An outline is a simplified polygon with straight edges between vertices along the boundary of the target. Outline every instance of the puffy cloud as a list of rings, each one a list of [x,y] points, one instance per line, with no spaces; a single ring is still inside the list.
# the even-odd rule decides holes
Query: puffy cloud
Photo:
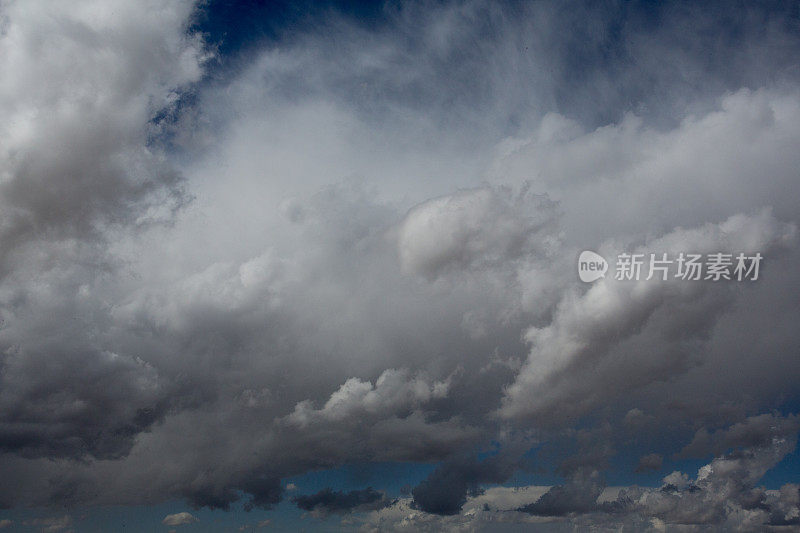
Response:
[[[0,131],[0,292],[3,326],[0,336],[3,361],[0,425],[0,449],[29,456],[114,458],[128,453],[135,436],[162,417],[167,403],[154,367],[136,354],[117,352],[109,339],[108,299],[99,295],[109,288],[102,279],[117,267],[108,249],[114,228],[144,227],[171,220],[176,208],[186,201],[179,173],[156,146],[148,146],[157,112],[174,105],[177,92],[200,78],[204,54],[200,39],[185,32],[192,2],[176,2],[166,7],[150,1],[134,6],[121,2],[90,2],[79,5],[45,2],[5,2],[2,7],[0,69],[15,74],[0,81],[0,109],[4,118]]]
[[[481,493],[480,485],[485,484],[494,484],[501,483],[507,480],[515,470],[516,463],[508,457],[500,455],[491,457],[478,462],[475,458],[458,458],[444,463],[435,470],[424,480],[413,489],[413,507],[432,514],[447,515],[457,514],[466,502],[467,496]]]
[[[247,505],[268,508],[281,501],[285,477],[362,461],[443,462],[409,497],[368,513],[365,527],[439,530],[493,522],[634,521],[640,529],[684,521],[792,524],[797,490],[761,491],[756,480],[791,444],[796,418],[766,414],[796,393],[798,322],[796,239],[800,122],[796,67],[797,35],[758,6],[741,8],[723,25],[693,8],[666,10],[648,36],[620,12],[542,2],[508,11],[484,1],[387,9],[387,25],[367,30],[333,18],[274,47],[266,45],[203,78],[205,43],[189,30],[197,12],[192,4],[17,2],[0,6],[0,95],[0,429],[1,505],[144,504],[183,498],[193,505],[225,509],[244,496]],[[580,285],[574,259],[588,247],[611,257],[619,251],[761,251],[766,257],[757,283],[613,282]],[[658,489],[626,489],[618,500],[600,481],[616,449],[653,450],[640,466],[650,468],[688,442],[685,455],[715,455],[703,477],[673,474]],[[540,447],[541,467],[562,464],[563,484],[517,490],[499,486],[516,468],[514,461],[462,459],[491,444]],[[321,497],[350,503],[375,494],[335,492]],[[601,431],[576,430],[576,416],[587,426],[607,424]],[[580,451],[564,458],[576,438]]]
[[[336,391],[330,397],[322,408],[316,411],[308,400],[297,404],[293,412],[285,419],[294,425],[305,426],[323,421],[330,422],[340,422],[350,419],[362,420],[364,416],[373,417],[383,417],[416,408],[432,399],[445,397],[448,389],[448,381],[430,383],[418,377],[410,378],[408,370],[403,369],[390,369],[383,372],[373,385],[356,378],[350,378]]]
[[[315,409],[310,400],[298,402],[291,413],[277,421],[277,431],[280,438],[296,441],[303,451],[295,450],[293,459],[323,465],[329,461],[344,462],[356,460],[420,460],[445,457],[468,442],[475,442],[480,434],[479,428],[470,425],[457,416],[449,417],[434,417],[431,403],[446,397],[452,376],[442,381],[431,381],[421,376],[412,377],[407,370],[390,369],[382,373],[374,384],[351,377],[334,392],[320,409]],[[389,447],[385,446],[389,442],[394,444]]]
[[[527,362],[507,391],[500,414],[505,417],[542,416],[551,413],[553,405],[567,405],[567,410],[561,409],[558,415],[580,415],[606,399],[606,394],[615,395],[686,370],[687,358],[696,344],[706,338],[720,311],[730,304],[730,287],[706,282],[691,283],[676,277],[661,281],[658,277],[639,284],[606,276],[583,293],[574,290],[566,291],[549,325],[528,329],[525,337],[533,346]],[[796,226],[777,221],[768,210],[755,215],[734,215],[721,224],[708,224],[695,229],[677,229],[630,252],[646,255],[651,250],[677,257],[679,252],[708,254],[720,248],[741,251],[764,250],[767,255],[794,241]]]
[[[775,465],[794,447],[796,435],[790,440],[780,439],[766,446],[718,457],[700,469],[695,480],[686,484],[686,480],[676,485],[672,478],[665,478],[665,485],[659,490],[633,489],[621,492],[616,504],[629,507],[634,513],[656,517],[668,524],[714,524],[741,530],[752,530],[770,525],[778,525],[791,519],[796,512],[793,508],[791,494],[797,491],[797,485],[786,485],[779,491],[767,491],[754,485],[767,470]]]
[[[508,190],[485,188],[466,190],[443,197],[429,200],[411,209],[400,226],[398,238],[399,253],[403,268],[410,272],[436,277],[440,272],[452,269],[486,268],[495,265],[512,266],[515,260],[537,253],[544,254],[547,250],[547,240],[554,238],[544,230],[553,217],[553,205],[544,198],[538,198],[524,191],[515,199]]]
[[[569,514],[590,512],[596,509],[597,501],[603,490],[604,486],[598,472],[592,471],[572,476],[567,484],[552,487],[536,501],[520,508],[520,511],[541,516],[565,516]]]
[[[468,499],[463,511],[458,514],[448,515],[430,514],[415,508],[410,498],[400,499],[391,506],[356,518],[361,530],[373,532],[382,531],[459,531],[475,529],[494,525],[498,526],[498,522],[504,524],[514,524],[510,527],[533,523],[543,524],[544,520],[507,510],[497,511],[487,508],[490,502],[497,500],[506,502],[524,498],[528,498],[547,488],[533,487],[525,487],[518,489],[508,489],[501,487],[494,487],[487,490],[485,494]],[[516,519],[508,520],[510,514],[514,514]]]
[[[1,165],[3,214],[0,224],[4,262],[30,240],[96,237],[108,223],[148,223],[181,201],[178,175],[162,156],[145,146],[153,118],[162,109],[174,105],[178,90],[200,78],[204,52],[199,37],[186,35],[187,19],[193,8],[192,2],[178,2],[165,6],[153,1],[133,6],[120,2],[88,2],[78,6],[67,6],[57,2],[5,2],[3,7],[2,68],[15,74],[4,79],[0,88],[0,108],[3,112]]]
[[[767,490],[756,485],[761,476],[794,449],[797,433],[785,435],[773,427],[773,439],[717,457],[701,468],[693,479],[684,473],[676,471],[666,476],[661,487],[606,487],[597,471],[575,470],[564,484],[548,487],[492,487],[479,494],[475,493],[469,496],[460,512],[447,516],[424,512],[409,499],[400,499],[391,506],[368,514],[360,520],[364,531],[442,530],[453,531],[467,529],[484,530],[504,524],[531,525],[544,529],[599,528],[617,529],[621,527],[644,531],[659,531],[668,526],[700,531],[709,527],[735,531],[755,531],[796,525],[800,512],[800,487],[796,484],[786,484],[778,490]],[[751,417],[743,422],[757,424],[759,417]],[[776,422],[787,420],[776,416]]]
[[[747,419],[726,429],[728,435],[742,435],[742,427],[750,427],[748,442],[732,439],[729,443],[737,448],[726,454],[717,456],[708,464],[700,468],[694,481],[681,472],[674,472],[664,478],[662,487],[655,489],[632,487],[620,491],[615,499],[602,502],[597,501],[603,486],[598,484],[596,474],[592,478],[591,489],[577,485],[572,481],[566,485],[554,487],[534,503],[521,508],[523,512],[561,516],[570,513],[590,515],[598,513],[605,516],[586,517],[587,522],[597,521],[645,523],[654,519],[664,524],[711,525],[745,531],[758,529],[771,525],[789,524],[798,511],[792,502],[798,486],[790,484],[777,491],[769,491],[756,485],[763,475],[795,448],[798,431],[794,417],[774,417],[775,425],[763,425],[764,415]]]
[[[180,513],[170,514],[166,515],[162,521],[164,525],[172,526],[176,526],[190,524],[198,521],[198,519],[191,514],[187,512],[178,512]]]

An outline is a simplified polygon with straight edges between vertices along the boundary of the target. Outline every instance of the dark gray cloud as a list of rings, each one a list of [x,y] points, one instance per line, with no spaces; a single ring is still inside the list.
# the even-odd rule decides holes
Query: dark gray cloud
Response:
[[[657,471],[661,469],[663,462],[663,457],[659,454],[653,453],[642,456],[639,460],[635,470],[637,473],[641,473],[649,471]]]
[[[193,5],[183,2],[156,9],[106,5],[93,16],[67,6],[26,5],[14,1],[3,5],[3,70],[15,73],[4,81],[0,103],[4,118],[0,164],[0,275],[2,279],[2,388],[0,394],[0,450],[30,456],[112,459],[127,455],[136,435],[162,418],[171,402],[156,369],[138,354],[120,354],[112,347],[109,316],[110,300],[99,295],[119,270],[119,261],[109,250],[117,230],[126,232],[168,222],[186,199],[180,174],[159,149],[147,146],[148,122],[154,112],[169,105],[174,92],[200,79],[203,54],[202,42],[184,32]]]
[[[693,457],[702,457],[710,455],[719,455],[731,449],[738,448],[750,448],[758,446],[767,446],[775,438],[791,438],[800,431],[800,421],[797,415],[781,416],[776,413],[767,413],[756,416],[750,417],[729,427],[711,432],[706,428],[699,429],[690,443],[685,446],[680,452],[680,456]]]
[[[424,480],[412,490],[414,507],[432,514],[447,515],[457,514],[465,503],[468,496],[480,493],[482,484],[495,484],[505,482],[513,473],[516,467],[515,461],[505,456],[494,456],[481,460],[471,457],[457,458],[444,463],[436,469]]]
[[[349,491],[335,491],[329,488],[324,489],[314,494],[308,495],[299,495],[291,499],[300,509],[310,512],[316,516],[325,516],[329,514],[343,514],[353,512],[360,512],[379,509],[391,505],[392,501],[388,500],[383,492],[374,490],[371,486],[365,489]]]
[[[576,474],[565,484],[552,487],[535,502],[520,508],[519,511],[535,515],[562,517],[574,513],[585,513],[595,511],[597,507],[597,500],[603,489],[604,485],[598,472],[592,472]]]

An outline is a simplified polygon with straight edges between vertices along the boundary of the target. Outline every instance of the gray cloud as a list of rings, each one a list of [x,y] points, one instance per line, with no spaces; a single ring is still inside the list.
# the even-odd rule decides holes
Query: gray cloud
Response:
[[[427,527],[468,525],[472,519],[543,524],[569,519],[705,524],[792,524],[796,489],[759,490],[758,478],[790,450],[797,418],[772,412],[797,394],[797,300],[797,217],[800,105],[795,64],[798,40],[783,12],[726,9],[723,24],[695,6],[663,10],[646,33],[618,10],[541,3],[505,9],[491,3],[417,4],[390,13],[386,27],[369,30],[332,17],[323,28],[253,52],[238,69],[202,81],[206,45],[187,29],[198,6],[188,3],[87,4],[79,6],[13,1],[0,7],[3,79],[0,83],[0,380],[0,467],[9,481],[0,488],[2,505],[150,504],[181,497],[197,507],[227,508],[244,496],[247,507],[270,508],[283,498],[281,478],[360,461],[443,461],[412,495],[369,515]],[[610,258],[619,251],[760,251],[766,256],[761,280],[749,284],[664,282],[579,284],[574,265],[578,252],[591,247]],[[668,475],[662,488],[628,488],[620,498],[608,497],[601,478],[624,437],[645,448],[667,435],[640,466],[650,468],[675,453],[714,458],[700,476]],[[493,443],[516,448],[538,445],[556,458],[564,484],[517,493],[487,486],[507,481],[519,461],[463,459]],[[375,495],[332,491],[303,501],[326,512]],[[575,440],[580,452],[560,456]],[[189,87],[196,98],[178,105]],[[598,430],[576,430],[577,419]]]
[[[767,446],[776,437],[782,438],[791,437],[800,431],[800,421],[796,415],[784,417],[774,413],[767,413],[756,416],[750,417],[727,428],[718,430],[711,433],[705,428],[699,429],[690,443],[681,450],[680,456],[701,457],[712,454],[719,455],[732,448],[749,448],[759,446]]]
[[[661,469],[663,462],[663,457],[659,454],[653,453],[642,456],[639,460],[635,470],[637,473],[651,471],[657,471]]]
[[[23,525],[38,527],[42,533],[56,533],[64,531],[71,531],[71,527],[73,523],[73,518],[69,515],[65,515],[58,517],[38,518],[28,521],[23,522]]]
[[[381,492],[369,487],[364,489],[345,492],[332,490],[327,488],[310,495],[299,495],[291,499],[299,508],[310,512],[315,516],[323,517],[329,514],[339,514],[374,510],[389,506],[393,503]]]
[[[528,362],[508,391],[501,413],[505,416],[524,416],[551,412],[552,403],[568,403],[570,411],[561,414],[579,414],[605,398],[585,394],[587,390],[600,391],[596,381],[608,380],[615,386],[604,388],[611,394],[621,394],[628,388],[644,384],[641,380],[664,379],[672,373],[685,371],[686,345],[705,338],[716,319],[716,310],[726,306],[730,297],[727,288],[698,284],[692,285],[675,279],[641,286],[606,278],[600,281],[581,296],[569,291],[558,307],[554,320],[544,328],[531,328],[525,335],[533,347]],[[767,212],[752,217],[737,215],[718,225],[709,225],[693,230],[678,230],[648,243],[648,249],[666,250],[674,254],[680,249],[691,249],[706,253],[723,245],[744,249],[749,247],[769,249],[794,238],[795,227],[780,224]],[[659,346],[657,350],[631,357],[645,346]],[[581,374],[590,364],[592,376]],[[678,306],[681,313],[669,312]],[[625,382],[619,379],[624,371]]]
[[[0,338],[3,353],[0,428],[0,449],[29,456],[115,458],[127,454],[135,436],[163,417],[169,401],[159,382],[156,369],[137,354],[119,354],[108,341],[110,300],[99,295],[120,264],[108,250],[115,228],[126,231],[172,220],[176,209],[186,201],[179,173],[158,149],[146,146],[150,117],[160,109],[168,107],[176,91],[199,79],[203,60],[202,42],[184,32],[193,5],[182,1],[166,8],[153,5],[130,6],[106,4],[81,10],[61,4],[11,2],[3,4],[3,70],[15,74],[3,80],[0,103],[4,120],[0,158],[0,266],[3,326]]]
[[[660,531],[671,528],[694,530],[722,529],[734,531],[757,531],[796,525],[800,506],[800,487],[796,484],[786,484],[778,490],[767,490],[756,485],[761,476],[792,451],[796,443],[797,433],[765,428],[760,443],[718,456],[700,469],[694,478],[677,471],[665,476],[660,487],[605,487],[601,474],[594,470],[578,469],[569,474],[565,483],[549,487],[495,487],[479,495],[473,494],[466,501],[462,512],[447,516],[418,512],[409,500],[398,500],[394,505],[374,512],[362,518],[363,530],[399,531],[410,527],[426,531],[444,530],[453,531],[467,527],[479,530],[491,530],[504,525],[558,531],[575,529],[631,529],[639,531]],[[758,425],[760,416],[747,418],[743,423]],[[776,423],[787,422],[784,417],[775,417]],[[733,426],[726,429],[737,431]]]
[[[567,484],[554,486],[544,494],[535,502],[521,508],[519,511],[542,516],[565,516],[572,513],[584,513],[594,511],[597,506],[596,501],[603,489],[603,485],[597,472],[592,472],[588,475],[573,477]]]
[[[424,480],[412,490],[413,498],[413,506],[429,513],[443,515],[457,514],[465,503],[468,495],[474,495],[480,493],[480,485],[485,484],[495,484],[505,482],[514,471],[516,466],[515,461],[503,455],[490,457],[481,461],[468,457],[455,459],[444,463],[435,470]]]
[[[498,265],[510,266],[521,258],[536,254],[545,255],[547,241],[553,228],[548,233],[545,228],[553,217],[553,205],[545,198],[535,198],[524,191],[516,198],[510,198],[510,190],[494,190],[489,187],[460,191],[452,195],[427,201],[413,208],[400,225],[398,243],[401,265],[408,271],[434,277],[441,271],[451,268],[458,269],[485,268]]]

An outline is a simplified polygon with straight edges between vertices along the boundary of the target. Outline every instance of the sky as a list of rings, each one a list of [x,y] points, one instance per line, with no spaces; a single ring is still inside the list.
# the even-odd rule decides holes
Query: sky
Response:
[[[86,532],[107,531],[795,531],[800,525],[800,236],[800,5],[796,2],[497,2],[268,2],[220,0],[0,0],[0,481],[0,531]],[[701,262],[699,280],[680,273],[691,254]],[[641,277],[625,267],[625,260],[641,259]],[[587,256],[602,270],[581,270]]]

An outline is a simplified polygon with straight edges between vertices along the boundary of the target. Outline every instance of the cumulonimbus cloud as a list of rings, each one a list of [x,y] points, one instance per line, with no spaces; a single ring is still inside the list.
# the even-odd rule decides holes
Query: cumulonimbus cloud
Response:
[[[795,520],[796,489],[759,490],[758,478],[788,453],[797,431],[795,416],[774,414],[799,381],[796,285],[800,99],[795,60],[800,43],[782,13],[752,6],[732,14],[729,29],[696,7],[666,11],[650,33],[619,11],[546,3],[509,7],[481,1],[387,9],[385,25],[369,29],[333,16],[273,46],[262,42],[236,62],[211,62],[213,46],[194,28],[206,7],[192,3],[15,2],[0,5],[0,94],[0,466],[9,482],[0,487],[1,505],[139,504],[183,498],[195,506],[230,509],[242,498],[249,507],[271,508],[285,497],[280,479],[345,464],[375,461],[442,462],[430,477],[397,502],[371,491],[317,493],[299,502],[320,515],[353,508],[381,527],[396,522],[431,528],[483,520],[666,523],[789,525]],[[762,252],[762,277],[753,283],[578,281],[574,258],[588,248],[610,259],[619,252]],[[662,487],[629,488],[617,499],[603,483],[603,470],[631,442],[636,448],[632,469],[663,473],[673,457],[715,456],[700,476],[667,475]],[[524,462],[517,448],[535,445],[565,477],[564,483],[515,491],[501,486]],[[474,459],[491,444],[516,450],[513,459]]]

